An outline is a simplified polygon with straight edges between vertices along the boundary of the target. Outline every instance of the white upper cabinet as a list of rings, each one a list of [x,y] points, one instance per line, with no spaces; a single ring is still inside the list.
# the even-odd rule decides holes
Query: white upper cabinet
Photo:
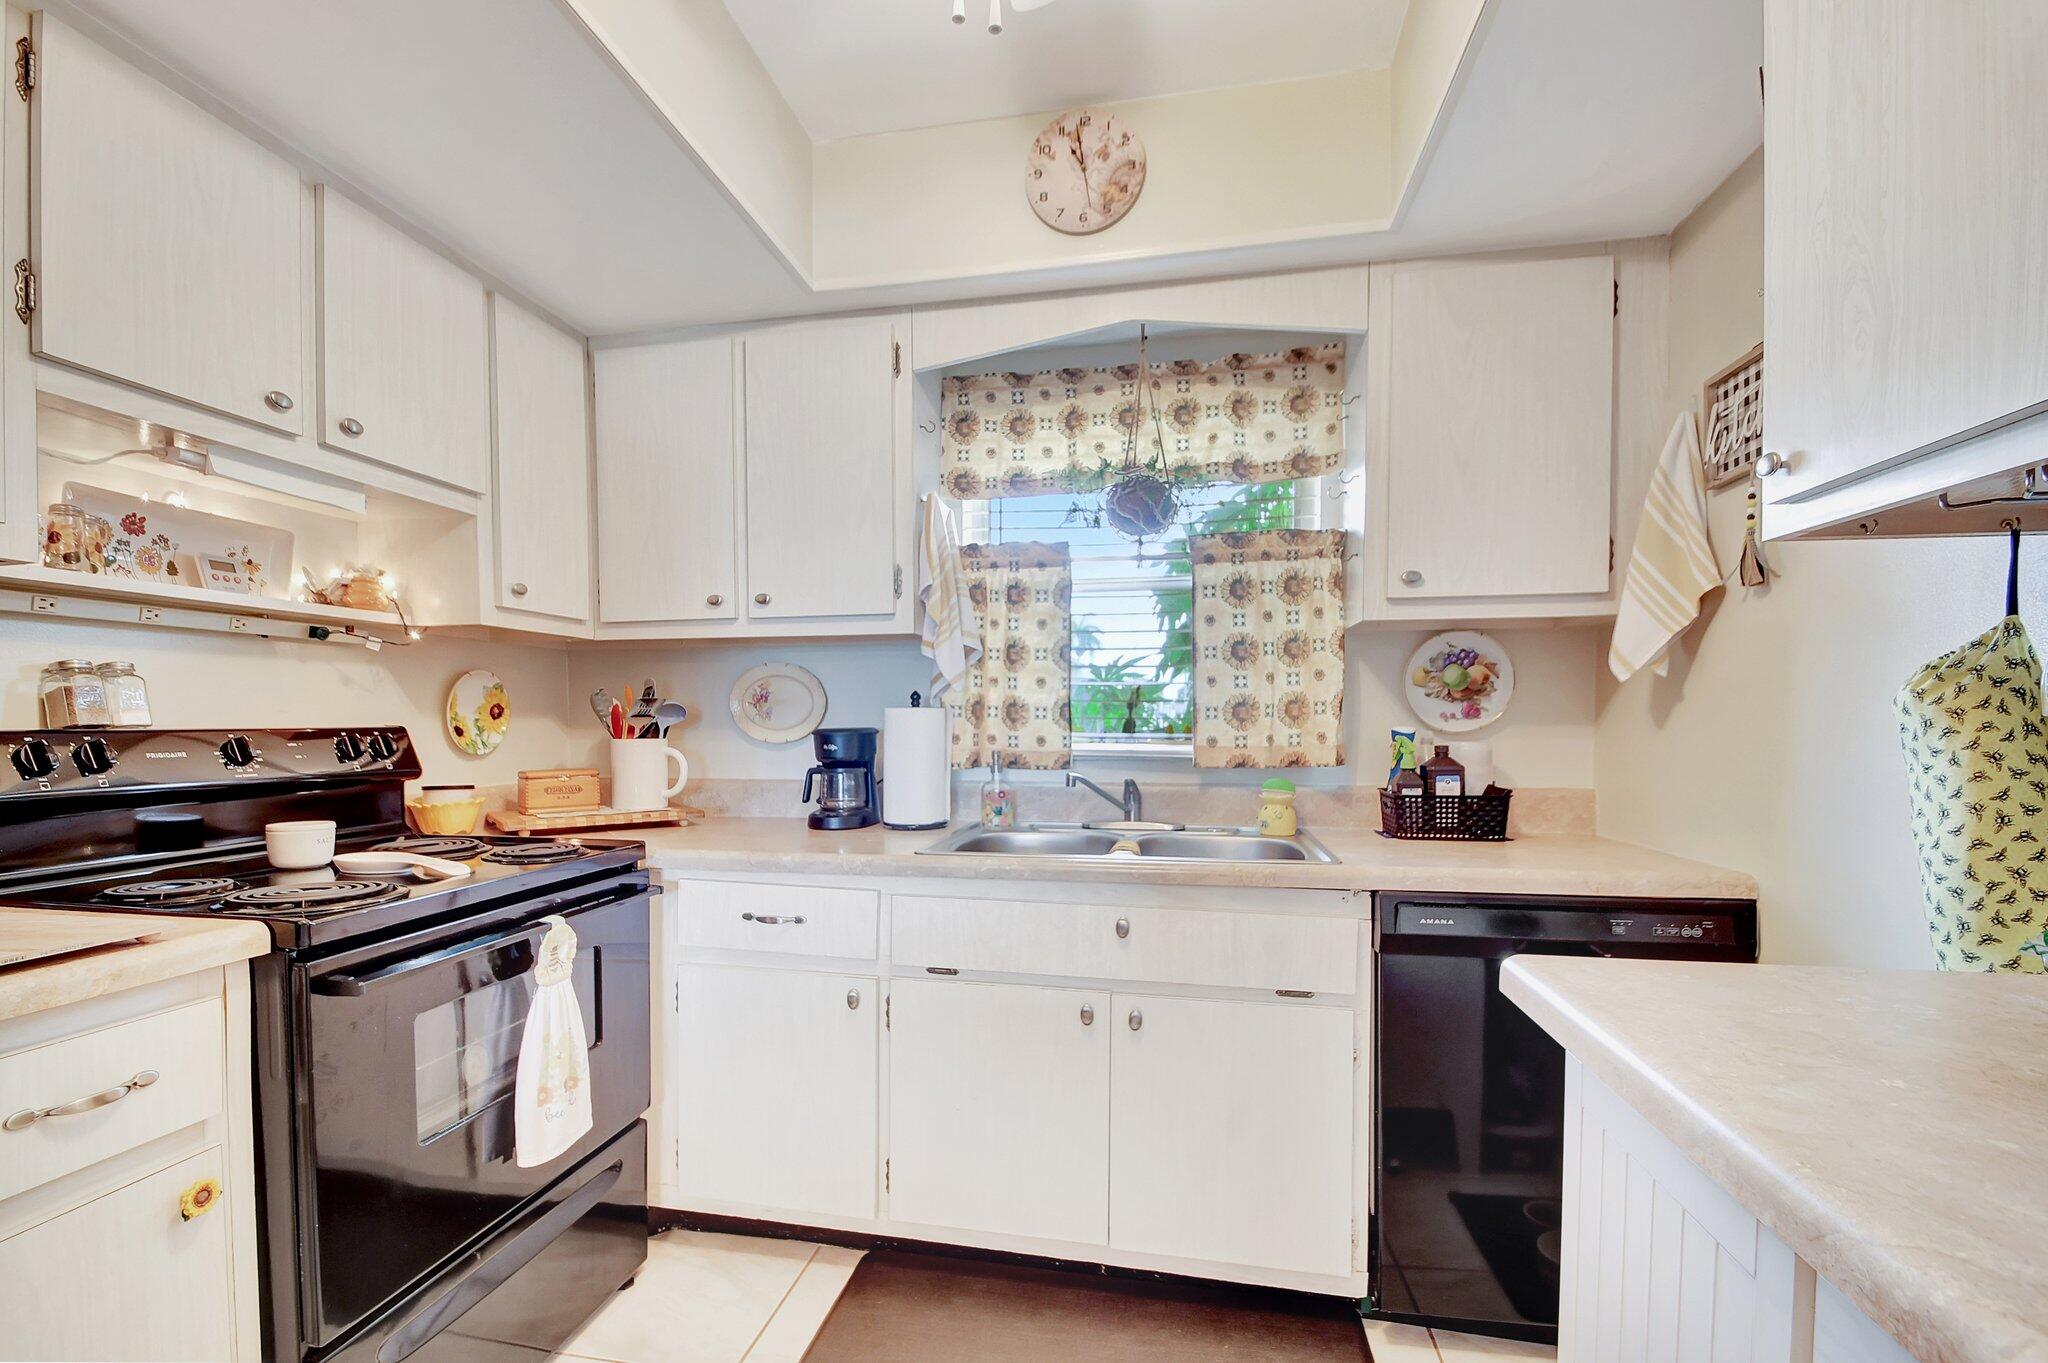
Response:
[[[597,464],[599,617],[600,622],[731,621],[737,618],[735,339],[721,338],[599,350],[593,356]]]
[[[1384,578],[1384,598],[1393,602],[1441,598],[1516,598],[1606,594],[1609,588],[1613,430],[1615,289],[1613,260],[1603,255],[1553,259],[1487,259],[1404,264],[1387,268],[1386,331],[1368,343],[1386,349],[1380,447],[1367,454],[1384,465]]]
[[[584,343],[499,295],[491,298],[493,426],[497,450],[493,494],[497,567],[497,603],[502,609],[587,622],[591,613],[589,402]]]
[[[35,31],[41,71],[32,101],[32,262],[40,291],[31,344],[43,356],[292,435],[302,432],[311,397],[304,373],[300,178],[295,168],[50,16],[42,15]]]
[[[484,289],[478,279],[325,185],[319,189],[320,237],[321,442],[331,448],[479,493],[487,487],[490,447],[489,336]]]
[[[895,480],[901,365],[896,322],[883,318],[807,324],[756,332],[745,339],[746,478],[748,610],[751,618],[892,616],[896,612],[899,557],[896,516],[909,514],[908,497]]]
[[[2035,0],[1989,0],[1967,5],[1924,5],[1902,0],[1768,0],[1765,5],[1766,143],[1764,209],[1765,334],[1764,447],[1785,461],[1761,483],[1771,507],[1806,502],[1899,465],[1934,465],[1830,500],[1822,520],[1852,518],[1963,479],[2043,461],[2048,405],[2048,84],[2048,9]],[[2033,437],[2012,444],[1986,435],[2031,416]],[[1790,507],[1781,518],[1765,512],[1767,530],[1813,517]],[[1978,446],[1934,455],[1974,432]]]

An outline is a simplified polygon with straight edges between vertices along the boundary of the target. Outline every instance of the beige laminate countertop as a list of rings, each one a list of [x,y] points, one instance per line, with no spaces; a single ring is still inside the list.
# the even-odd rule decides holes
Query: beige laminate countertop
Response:
[[[1502,971],[1502,991],[1870,1318],[1921,1359],[1952,1363],[1999,1363],[2048,1357],[2048,1142],[2048,981],[2030,976],[1522,956]]]
[[[1203,864],[1130,861],[1104,862],[1023,857],[917,855],[946,835],[942,830],[900,831],[877,827],[840,832],[811,831],[800,818],[711,818],[689,827],[635,831],[649,847],[649,862],[661,869],[683,873],[746,872],[812,875],[945,877],[1001,881],[1042,881],[1454,892],[1754,899],[1757,885],[1750,876],[1592,836],[1526,836],[1502,843],[1395,842],[1362,827],[1319,826],[1308,830],[1339,860],[1336,865],[1278,862]]]
[[[258,956],[270,950],[270,932],[257,922],[0,907],[0,948],[11,946],[10,935],[30,924],[47,924],[53,916],[114,920],[137,936],[153,939],[137,943],[111,945],[74,954],[0,968],[0,1021]]]

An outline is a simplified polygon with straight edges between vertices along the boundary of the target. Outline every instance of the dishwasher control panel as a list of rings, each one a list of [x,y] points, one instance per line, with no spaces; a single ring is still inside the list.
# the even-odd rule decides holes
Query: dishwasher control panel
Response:
[[[1623,901],[1607,904],[1595,899],[1533,899],[1402,896],[1381,896],[1380,931],[1381,937],[1468,939],[1504,941],[1580,943],[1592,947],[1625,945],[1635,947],[1752,947],[1755,940],[1755,909],[1744,903]]]

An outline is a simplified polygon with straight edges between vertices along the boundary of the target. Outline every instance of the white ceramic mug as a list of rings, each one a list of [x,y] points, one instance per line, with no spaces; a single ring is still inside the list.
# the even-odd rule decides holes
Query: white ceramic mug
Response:
[[[688,761],[678,750],[656,739],[611,739],[610,746],[612,784],[609,804],[612,809],[624,811],[655,810],[665,808],[671,798],[681,793],[688,780]],[[674,783],[668,783],[668,766],[674,765]]]

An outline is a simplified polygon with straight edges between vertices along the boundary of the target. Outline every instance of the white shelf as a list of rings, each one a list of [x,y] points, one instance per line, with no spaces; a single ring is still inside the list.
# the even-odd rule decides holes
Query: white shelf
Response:
[[[401,638],[404,627],[395,613],[372,611],[48,568],[38,565],[0,565],[0,592],[12,588],[51,598],[83,598],[105,602],[132,603],[137,606],[136,623],[157,623],[145,614],[145,610],[196,612],[255,620],[368,628],[393,639]],[[31,606],[30,613],[62,614],[59,610],[40,611]]]

